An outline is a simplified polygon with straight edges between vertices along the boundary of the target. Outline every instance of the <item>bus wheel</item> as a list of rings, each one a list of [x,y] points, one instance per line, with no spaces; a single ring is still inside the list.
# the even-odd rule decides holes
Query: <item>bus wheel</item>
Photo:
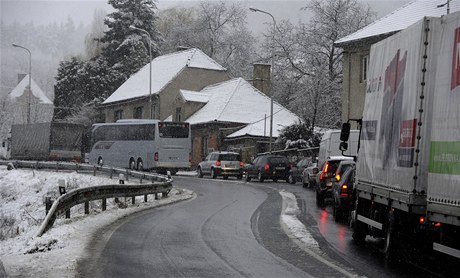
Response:
[[[144,170],[143,165],[143,163],[141,159],[139,159],[137,163],[137,170],[139,171],[143,171]]]
[[[129,169],[132,170],[136,170],[136,164],[133,158],[131,158],[129,162]]]
[[[102,167],[103,165],[103,161],[102,157],[99,157],[98,160],[97,164]]]

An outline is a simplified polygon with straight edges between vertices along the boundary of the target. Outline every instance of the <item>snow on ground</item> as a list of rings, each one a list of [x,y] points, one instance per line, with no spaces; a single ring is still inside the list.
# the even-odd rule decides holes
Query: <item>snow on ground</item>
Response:
[[[77,261],[83,254],[85,248],[92,236],[98,229],[111,223],[118,219],[138,211],[194,197],[192,191],[182,189],[173,188],[168,197],[160,200],[154,200],[154,196],[149,196],[149,201],[145,204],[142,197],[138,197],[135,205],[131,205],[131,199],[120,198],[121,204],[116,204],[112,199],[107,201],[107,211],[101,212],[101,201],[90,202],[90,215],[84,215],[83,205],[78,205],[71,210],[71,219],[61,217],[56,220],[53,227],[41,237],[36,237],[41,223],[45,216],[44,196],[58,196],[58,179],[65,179],[67,190],[94,185],[113,184],[119,182],[104,175],[95,176],[73,172],[66,172],[38,171],[27,169],[19,169],[7,171],[5,166],[0,166],[0,278],[5,275],[2,271],[2,263],[9,277],[73,277]],[[137,181],[130,180],[131,184]]]
[[[43,201],[45,196],[50,196],[54,198],[58,197],[58,179],[66,180],[67,191],[77,188],[94,185],[111,184],[118,183],[117,179],[111,179],[104,175],[94,176],[90,174],[81,174],[74,172],[67,172],[39,171],[27,169],[19,169],[7,171],[5,166],[0,166],[0,277],[2,277],[2,262],[8,276],[13,277],[74,277],[74,272],[77,260],[83,256],[85,247],[93,235],[98,229],[135,212],[154,207],[194,197],[192,191],[181,189],[173,188],[168,197],[160,200],[154,200],[153,196],[149,196],[149,202],[143,203],[143,197],[139,197],[135,205],[131,205],[131,199],[120,198],[122,205],[117,204],[112,200],[107,200],[107,211],[101,212],[101,201],[90,202],[90,215],[84,215],[83,205],[78,205],[71,210],[71,219],[61,217],[56,220],[53,227],[42,236],[36,237],[41,223],[45,217],[45,206]],[[319,246],[305,227],[298,219],[299,209],[297,205],[296,198],[292,193],[280,191],[283,201],[283,208],[280,220],[285,231],[291,238],[301,242],[303,246],[317,254],[321,254]],[[179,172],[180,176],[196,176],[197,172]],[[137,182],[131,178],[130,183]]]

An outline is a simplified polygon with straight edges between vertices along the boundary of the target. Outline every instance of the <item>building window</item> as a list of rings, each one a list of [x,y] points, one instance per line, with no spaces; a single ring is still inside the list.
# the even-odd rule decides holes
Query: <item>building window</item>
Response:
[[[368,73],[369,61],[369,57],[367,54],[366,56],[362,56],[361,61],[361,83],[367,81]]]
[[[182,121],[181,111],[181,107],[177,107],[176,110],[175,121],[179,121],[178,122]]]
[[[143,119],[143,107],[141,106],[142,107],[138,107],[134,108],[133,117],[135,119]]]
[[[203,157],[207,156],[208,152],[208,138],[206,137],[202,137],[202,157]]]
[[[114,120],[116,121],[120,119],[123,119],[123,110],[115,110],[114,115]]]

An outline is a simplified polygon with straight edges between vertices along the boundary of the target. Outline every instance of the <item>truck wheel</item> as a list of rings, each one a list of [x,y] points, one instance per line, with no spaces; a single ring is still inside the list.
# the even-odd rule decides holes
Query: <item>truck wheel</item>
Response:
[[[199,178],[203,178],[203,176],[204,176],[202,171],[201,168],[202,167],[198,167],[197,173],[198,171],[198,176]]]
[[[395,239],[396,241],[395,230],[395,225],[394,216],[393,212],[389,212],[388,214],[386,226],[385,237],[383,252],[385,256],[385,260],[388,262],[393,261],[395,260],[396,250],[396,246]]]
[[[102,167],[103,165],[103,161],[102,157],[99,157],[98,160],[97,164]]]
[[[288,179],[288,183],[292,184],[296,184],[294,183],[296,182],[293,176],[291,175],[293,174],[289,174]]]
[[[212,168],[211,171],[211,177],[212,179],[216,179],[217,175],[214,168]]]
[[[228,178],[228,175],[224,175],[223,178],[224,180],[228,180],[229,176]]]
[[[259,170],[258,175],[258,181],[262,183],[263,181],[264,183],[264,179],[261,172]]]
[[[244,177],[241,175],[237,175],[237,179],[240,180]]]
[[[355,220],[353,227],[353,232],[352,236],[353,240],[356,244],[363,244],[365,240],[366,234],[366,228],[365,224],[357,220]]]

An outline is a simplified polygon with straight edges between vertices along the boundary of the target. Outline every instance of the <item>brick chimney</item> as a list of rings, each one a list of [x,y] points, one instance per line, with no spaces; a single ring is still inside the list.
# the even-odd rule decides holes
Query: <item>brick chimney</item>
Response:
[[[270,72],[271,66],[270,64],[258,63],[257,63],[253,65],[253,86],[266,95],[270,97],[271,95],[271,76]]]

